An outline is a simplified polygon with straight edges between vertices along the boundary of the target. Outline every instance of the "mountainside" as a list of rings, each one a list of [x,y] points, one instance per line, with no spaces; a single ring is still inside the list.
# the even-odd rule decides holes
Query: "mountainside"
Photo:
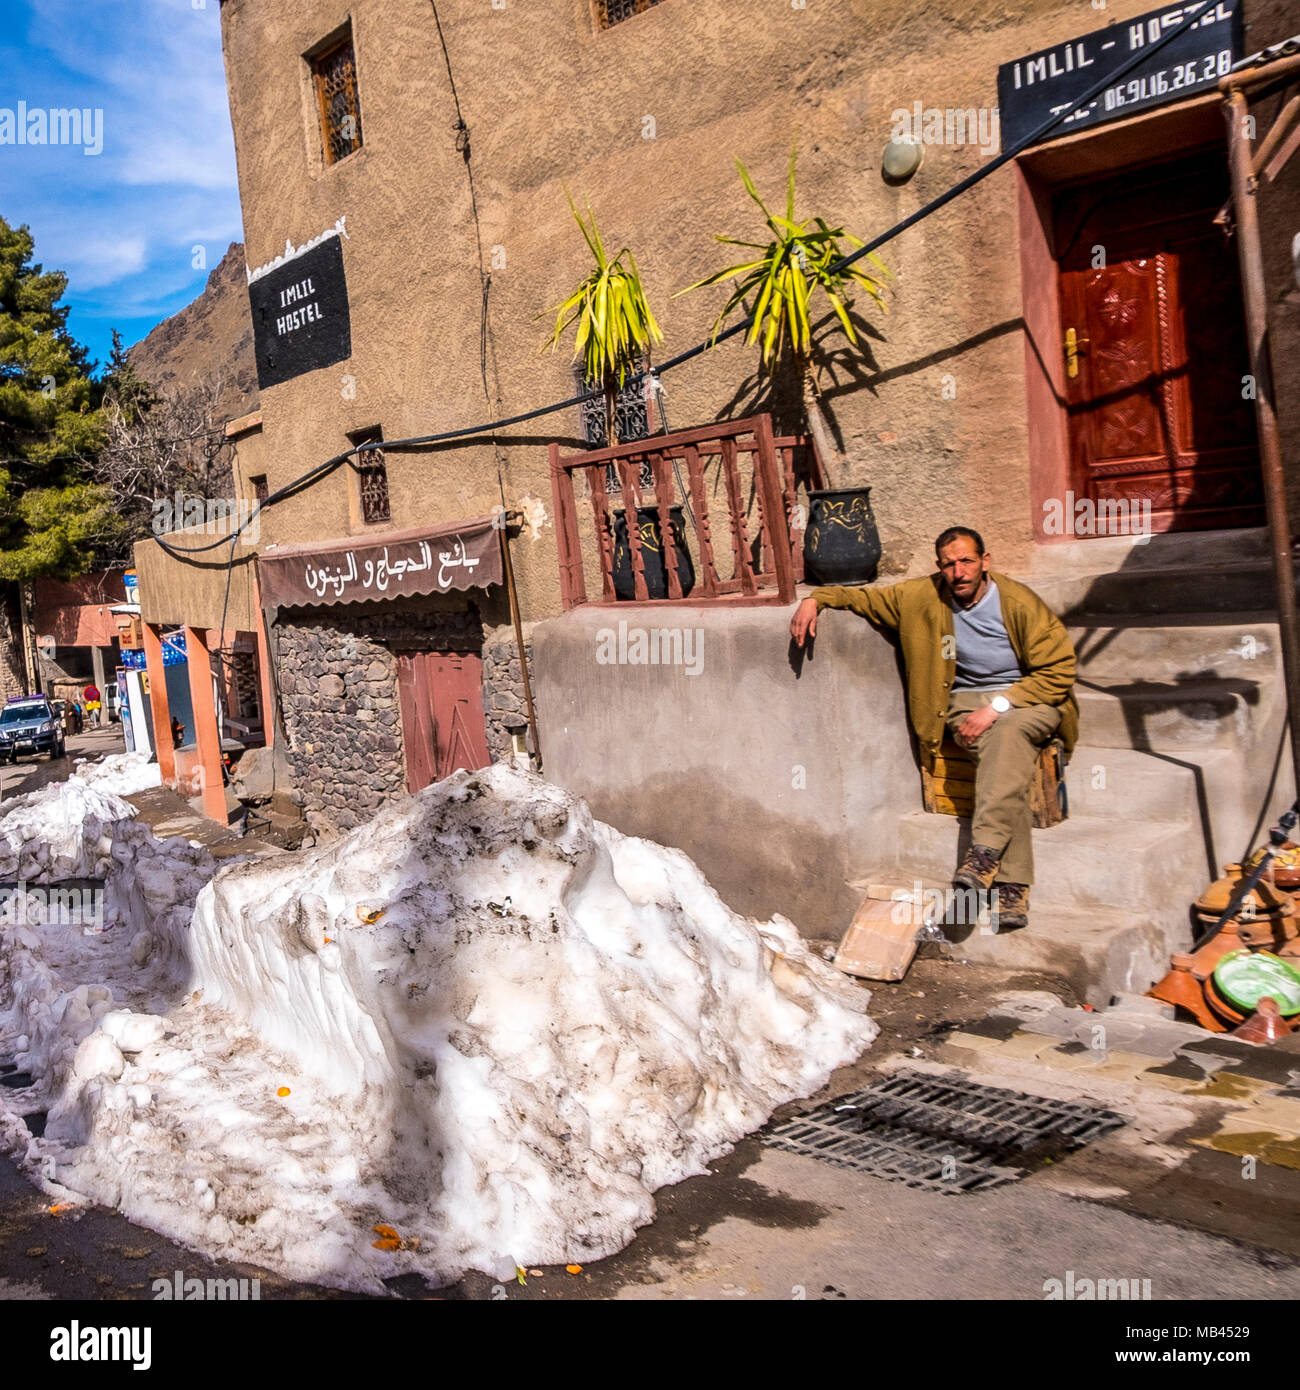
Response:
[[[139,374],[159,389],[190,386],[204,379],[220,378],[220,414],[233,419],[256,409],[258,402],[257,377],[243,243],[232,243],[218,266],[213,269],[202,293],[184,308],[161,323],[129,350],[129,359]]]

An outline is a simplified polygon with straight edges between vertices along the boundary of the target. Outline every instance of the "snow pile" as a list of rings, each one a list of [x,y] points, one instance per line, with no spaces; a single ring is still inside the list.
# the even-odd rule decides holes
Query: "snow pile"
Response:
[[[788,921],[753,922],[729,911],[686,856],[595,823],[584,803],[533,776],[500,766],[437,783],[324,848],[225,866],[199,894],[191,927],[180,926],[185,895],[159,879],[158,853],[141,836],[119,868],[122,931],[76,941],[81,960],[48,960],[71,944],[0,941],[0,1058],[16,1024],[15,982],[39,972],[74,1024],[57,1049],[42,1041],[52,1102],[45,1138],[29,1142],[27,1161],[61,1182],[202,1249],[345,1287],[377,1290],[384,1278],[413,1269],[442,1280],[474,1267],[507,1278],[518,1264],[582,1262],[618,1251],[654,1213],[654,1190],[699,1172],[786,1100],[811,1094],[876,1036],[863,991],[808,953]],[[196,863],[181,875],[191,885],[207,868]]]
[[[133,751],[108,756],[98,761],[78,760],[73,776],[100,791],[123,797],[161,785],[161,774],[159,764],[151,759],[151,755],[143,751]]]
[[[48,784],[36,791],[9,801],[0,823],[0,881],[21,880],[40,882],[67,878],[102,877],[110,865],[113,826],[136,815],[135,809],[112,793],[73,778],[65,782]]]

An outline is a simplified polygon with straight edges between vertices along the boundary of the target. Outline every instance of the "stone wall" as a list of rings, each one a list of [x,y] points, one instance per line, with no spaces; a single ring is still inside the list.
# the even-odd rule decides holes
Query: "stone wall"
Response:
[[[488,749],[494,761],[508,761],[514,753],[513,734],[528,730],[527,706],[513,625],[494,630],[486,639],[483,651],[483,685]],[[532,659],[531,624],[524,624],[525,652],[531,668]],[[529,736],[528,747],[533,753],[532,740]]]
[[[407,609],[316,614],[308,610],[284,611],[274,626],[277,672],[292,783],[302,792],[305,820],[314,834],[350,829],[363,822],[383,804],[407,790],[394,648],[406,645],[477,653],[481,643],[481,624],[476,611],[442,612]]]

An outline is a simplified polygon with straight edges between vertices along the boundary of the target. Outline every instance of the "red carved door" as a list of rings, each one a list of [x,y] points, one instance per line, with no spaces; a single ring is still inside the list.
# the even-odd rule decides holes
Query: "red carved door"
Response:
[[[1065,343],[1072,487],[1077,499],[1091,499],[1101,517],[1137,517],[1149,501],[1151,530],[1162,531],[1263,525],[1265,520],[1236,249],[1213,221],[1229,194],[1224,152],[1209,150],[1059,193],[1053,206]]]
[[[445,652],[400,652],[397,657],[399,698],[407,766],[407,789],[413,793],[459,769],[475,770],[490,764],[482,699],[482,664],[479,655]]]

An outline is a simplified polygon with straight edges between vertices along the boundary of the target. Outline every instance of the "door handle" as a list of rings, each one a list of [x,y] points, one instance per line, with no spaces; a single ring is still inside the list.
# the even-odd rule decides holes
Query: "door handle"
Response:
[[[1072,379],[1077,377],[1079,369],[1078,360],[1080,356],[1085,355],[1090,342],[1089,338],[1079,336],[1076,329],[1072,327],[1066,330],[1064,348],[1067,377]]]

